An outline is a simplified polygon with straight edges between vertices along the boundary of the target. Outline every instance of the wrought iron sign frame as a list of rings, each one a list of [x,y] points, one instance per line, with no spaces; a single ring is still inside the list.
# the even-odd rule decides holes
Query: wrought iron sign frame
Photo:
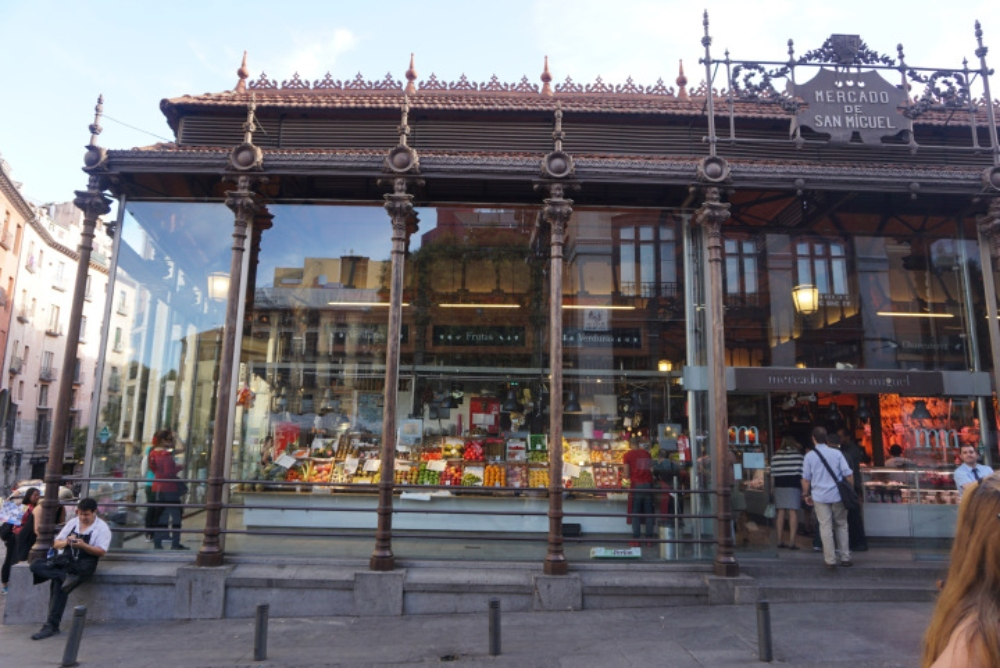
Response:
[[[792,144],[800,149],[808,145],[829,145],[835,141],[803,138],[799,124],[793,124],[789,139],[741,137],[736,132],[736,107],[738,103],[778,106],[792,119],[809,104],[797,94],[803,84],[798,83],[797,72],[803,68],[834,72],[845,77],[857,77],[870,72],[894,72],[899,78],[898,93],[905,102],[898,107],[903,117],[912,121],[929,112],[968,113],[971,127],[971,142],[969,146],[923,145],[938,150],[993,154],[993,165],[999,165],[994,106],[999,103],[990,99],[989,78],[993,71],[986,65],[981,26],[976,21],[978,68],[971,68],[966,58],[960,68],[914,67],[906,62],[902,44],[897,45],[897,58],[874,51],[857,35],[833,35],[818,48],[796,57],[793,40],[788,39],[788,61],[734,60],[727,49],[723,59],[713,59],[706,48],[706,56],[699,61],[714,80],[720,66],[725,70],[726,88],[720,91],[708,84],[706,98],[723,98],[728,111],[729,136],[716,136],[714,122],[709,123],[707,142],[711,148],[719,143],[734,144]],[[879,143],[880,148],[901,147],[915,153],[920,147],[911,130],[906,130],[903,143]],[[978,138],[980,129],[989,130],[991,146],[982,146]],[[973,97],[972,86],[977,80],[983,80],[983,98]],[[977,124],[977,112],[986,111],[987,125]],[[911,98],[908,92],[923,85],[922,94]],[[707,12],[705,18],[705,39],[710,40]],[[788,90],[779,90],[776,83],[786,80]]]

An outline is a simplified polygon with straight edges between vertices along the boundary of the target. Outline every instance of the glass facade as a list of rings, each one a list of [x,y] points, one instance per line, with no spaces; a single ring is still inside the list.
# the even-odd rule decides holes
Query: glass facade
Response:
[[[175,434],[175,458],[183,467],[180,478],[206,479],[211,448],[219,377],[221,338],[225,320],[225,301],[211,291],[211,277],[228,272],[231,254],[232,213],[222,204],[128,202],[118,241],[115,272],[106,310],[105,347],[89,474],[99,478],[141,478],[144,458],[157,432],[166,428]],[[147,486],[131,484],[129,497],[148,501]],[[204,485],[191,484],[190,503],[204,502]],[[141,512],[129,511],[129,522],[142,524]],[[102,498],[112,491],[98,486],[97,495]],[[122,490],[114,489],[116,500],[123,500]]]
[[[441,206],[419,208],[407,239],[395,432],[396,531],[471,539],[484,533],[510,538],[547,532],[549,408],[563,405],[565,524],[588,538],[566,549],[584,551],[603,538],[616,548],[628,542],[628,493],[622,490],[623,458],[633,440],[667,451],[674,472],[657,497],[657,537],[689,538],[692,544],[657,550],[660,558],[710,557],[714,509],[711,472],[714,460],[706,384],[707,343],[704,240],[686,210],[578,208],[567,226],[562,300],[563,397],[550,394],[548,272],[548,240],[538,236],[538,207]],[[256,218],[248,240],[227,466],[227,550],[331,553],[362,557],[370,552],[383,438],[391,241],[389,219],[381,206],[278,203]],[[973,221],[908,205],[888,212],[881,203],[851,196],[827,206],[780,194],[737,194],[723,236],[724,364],[731,369],[825,370],[844,380],[866,371],[970,373],[990,368],[981,275]],[[222,203],[129,202],[121,230],[90,469],[93,477],[139,478],[154,433],[169,428],[183,445],[174,455],[192,484],[188,504],[203,502],[216,409],[234,216]],[[769,460],[776,443],[787,434],[803,440],[814,423],[848,430],[880,466],[897,444],[929,468],[949,466],[961,441],[982,444],[981,425],[993,410],[975,394],[761,388],[737,374],[729,389],[727,437],[736,475],[737,537],[752,547],[773,547],[766,510],[770,495]],[[405,554],[416,556],[452,555],[437,542],[413,540]],[[545,545],[516,543],[518,559],[542,559]],[[279,541],[266,537],[277,528],[300,535]],[[138,529],[145,520],[136,509],[125,520]],[[673,514],[703,515],[683,522]],[[321,538],[338,536],[335,549]],[[184,527],[198,527],[197,512]]]

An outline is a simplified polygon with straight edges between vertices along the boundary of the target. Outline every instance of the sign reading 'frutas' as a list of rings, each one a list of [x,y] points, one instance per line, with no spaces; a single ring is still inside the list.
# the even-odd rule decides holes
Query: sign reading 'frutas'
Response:
[[[797,126],[813,128],[816,132],[830,134],[832,142],[849,142],[854,133],[858,133],[863,143],[878,143],[883,137],[895,135],[904,130],[912,130],[912,121],[901,113],[899,108],[907,103],[906,94],[898,87],[891,84],[874,71],[863,72],[837,71],[822,68],[815,78],[805,83],[797,85],[792,93],[808,105],[799,110],[793,123],[792,132]]]

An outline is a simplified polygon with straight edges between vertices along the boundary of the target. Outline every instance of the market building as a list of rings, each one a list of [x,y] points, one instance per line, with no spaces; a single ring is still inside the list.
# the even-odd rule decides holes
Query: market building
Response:
[[[812,425],[847,429],[873,459],[864,477],[869,535],[917,541],[950,537],[956,508],[949,475],[960,443],[974,443],[988,462],[996,456],[995,372],[1000,355],[994,263],[1000,220],[1000,157],[985,49],[977,26],[977,63],[930,70],[872,51],[855,35],[835,35],[819,48],[776,64],[714,59],[705,19],[705,83],[691,90],[682,70],[674,85],[555,83],[547,61],[539,83],[419,80],[412,60],[403,80],[251,78],[244,59],[234,90],[161,101],[176,141],[132,150],[105,150],[93,139],[86,166],[92,182],[77,202],[93,218],[107,207],[107,191],[120,202],[112,265],[114,303],[121,305],[122,326],[106,327],[86,470],[96,485],[114,468],[141,487],[141,459],[157,429],[172,429],[184,445],[190,516],[188,538],[203,537],[198,565],[220,565],[231,554],[365,556],[374,571],[393,571],[398,556],[477,557],[441,546],[475,542],[492,546],[481,558],[535,561],[550,576],[617,549],[642,560],[707,560],[718,575],[736,575],[740,550],[775,550],[768,512],[770,456],[784,434],[805,440]],[[653,533],[633,538],[623,460],[633,440],[668,451],[675,469],[655,488]],[[140,512],[129,512],[120,550],[144,550]],[[904,471],[883,468],[897,444],[914,464]]]

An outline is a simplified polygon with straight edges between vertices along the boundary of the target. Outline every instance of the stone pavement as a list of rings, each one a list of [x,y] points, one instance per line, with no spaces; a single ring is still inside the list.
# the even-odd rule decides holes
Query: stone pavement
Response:
[[[344,617],[270,620],[267,661],[253,662],[253,619],[151,622],[101,622],[87,625],[79,655],[80,666],[122,667],[193,667],[280,666],[308,668],[323,666],[368,667],[448,665],[535,668],[664,668],[762,666],[757,657],[757,625],[755,606],[699,606],[559,612],[523,612],[502,614],[502,655],[488,657],[488,613],[370,618]],[[771,605],[774,665],[789,666],[900,667],[917,665],[922,634],[929,620],[933,603],[792,603]],[[0,664],[13,667],[60,666],[73,612],[67,609],[62,634],[42,642],[29,639],[39,625],[0,625]]]

